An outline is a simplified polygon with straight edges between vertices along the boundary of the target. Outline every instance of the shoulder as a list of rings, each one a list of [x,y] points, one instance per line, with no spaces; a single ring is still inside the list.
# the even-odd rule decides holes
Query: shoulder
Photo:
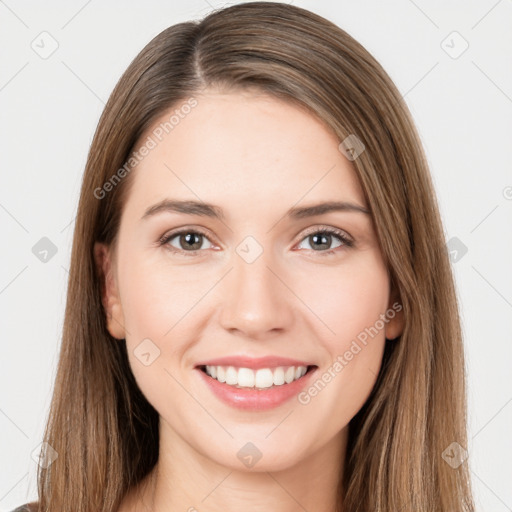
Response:
[[[38,503],[36,502],[32,502],[20,506],[13,510],[12,512],[37,512],[38,510]]]

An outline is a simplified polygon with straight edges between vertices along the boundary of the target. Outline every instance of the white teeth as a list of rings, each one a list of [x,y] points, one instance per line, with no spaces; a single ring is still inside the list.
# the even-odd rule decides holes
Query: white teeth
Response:
[[[273,375],[273,384],[276,385],[281,385],[285,383],[284,375],[284,369],[281,367],[279,367],[274,370]]]
[[[286,383],[290,383],[294,380],[295,374],[295,367],[290,367],[286,370],[285,375],[285,381]]]
[[[226,384],[233,385],[239,384],[238,383],[238,377],[237,372],[234,367],[229,367],[227,368],[226,373]]]
[[[224,367],[217,366],[216,369],[217,376],[215,378],[221,383],[226,381],[226,373]],[[207,366],[207,370],[212,368]],[[210,374],[213,378],[213,374],[211,373]]]
[[[253,370],[246,368],[240,368],[238,371],[238,376],[236,384],[243,387],[254,387],[255,383],[255,375]]]
[[[232,366],[225,367],[221,366],[212,366],[206,365],[206,373],[220,382],[237,387],[256,388],[263,389],[290,383],[302,377],[307,371],[307,366],[292,366],[288,367],[266,368],[255,370],[247,368],[236,368]]]
[[[272,371],[268,368],[263,369],[258,369],[255,374],[255,387],[263,388],[267,388],[273,386],[273,376]]]

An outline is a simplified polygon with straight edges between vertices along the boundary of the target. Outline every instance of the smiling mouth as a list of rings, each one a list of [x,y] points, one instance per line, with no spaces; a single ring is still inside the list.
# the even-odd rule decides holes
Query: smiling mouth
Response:
[[[202,365],[197,367],[211,378],[235,388],[244,389],[253,389],[262,390],[284,385],[289,384],[300,379],[305,375],[316,369],[317,365],[301,366],[280,366],[272,368],[262,368],[255,370],[249,368],[217,365]]]

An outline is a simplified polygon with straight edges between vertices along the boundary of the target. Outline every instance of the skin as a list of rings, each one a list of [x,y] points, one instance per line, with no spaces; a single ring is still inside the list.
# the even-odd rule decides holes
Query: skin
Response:
[[[227,355],[276,355],[308,361],[318,366],[317,375],[329,370],[338,356],[346,352],[357,335],[375,323],[396,301],[375,233],[371,215],[349,211],[339,211],[297,220],[283,217],[288,208],[341,199],[368,208],[353,165],[338,149],[339,141],[319,120],[296,106],[259,93],[208,91],[196,97],[198,105],[136,166],[133,187],[124,206],[116,252],[98,242],[95,247],[96,261],[106,275],[104,297],[109,332],[118,340],[126,339],[131,368],[142,392],[160,415],[160,456],[156,469],[124,499],[119,511],[223,511],[244,509],[249,502],[253,511],[295,512],[300,506],[309,511],[335,511],[336,486],[342,472],[350,419],[360,410],[372,390],[380,368],[385,344],[402,333],[403,315],[399,313],[305,406],[294,398],[279,407],[263,412],[237,410],[216,399],[193,367],[201,361]],[[224,221],[203,216],[164,212],[141,221],[146,209],[165,198],[199,200],[217,205],[225,211]],[[175,254],[157,240],[180,227],[205,230],[208,235],[194,256]],[[306,229],[327,227],[342,229],[355,242],[353,247],[343,246],[335,236],[318,250]],[[146,337],[159,347],[160,355],[148,367],[141,363],[133,351]],[[249,234],[264,250],[256,260],[248,264],[235,250]],[[243,466],[236,453],[249,441],[264,455],[251,469]],[[187,251],[186,243],[177,236],[166,244]],[[154,126],[170,116],[165,112]],[[334,247],[332,255],[322,254]]]

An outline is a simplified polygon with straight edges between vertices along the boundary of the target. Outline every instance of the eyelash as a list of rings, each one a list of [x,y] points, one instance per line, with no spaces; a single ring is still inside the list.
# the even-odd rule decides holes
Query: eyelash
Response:
[[[334,254],[339,249],[343,247],[350,248],[354,246],[354,242],[342,231],[338,229],[330,227],[322,227],[306,232],[300,242],[312,235],[319,234],[324,234],[335,235],[342,243],[342,245],[330,250],[320,251],[314,251],[322,256],[328,256]],[[185,256],[196,256],[202,249],[187,251],[173,247],[169,244],[169,241],[178,236],[184,234],[198,234],[203,236],[209,240],[207,233],[199,229],[183,229],[178,231],[166,234],[159,239],[159,245],[164,246],[173,253],[179,254]],[[313,251],[313,248],[308,250]]]

